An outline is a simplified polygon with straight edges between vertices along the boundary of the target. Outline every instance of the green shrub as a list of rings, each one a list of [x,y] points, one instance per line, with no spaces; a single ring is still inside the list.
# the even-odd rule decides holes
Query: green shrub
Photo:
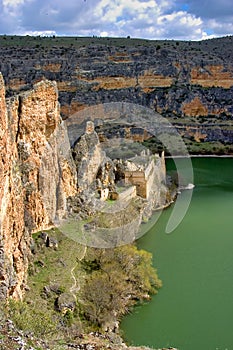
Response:
[[[148,298],[149,294],[156,293],[162,284],[157,275],[156,271],[152,266],[152,255],[145,251],[139,250],[133,245],[127,245],[113,249],[104,250],[88,248],[88,253],[86,257],[86,262],[89,258],[89,267],[94,266],[98,260],[99,270],[93,269],[86,278],[86,282],[82,289],[81,296],[81,310],[86,319],[100,327],[112,322],[119,320],[122,316],[128,312],[129,308],[137,302]]]
[[[17,328],[18,328],[24,331],[28,331],[33,333],[37,336],[44,336],[56,332],[56,326],[53,320],[50,319],[49,314],[27,304],[28,303],[18,301],[10,300],[8,310],[9,316],[15,324]]]

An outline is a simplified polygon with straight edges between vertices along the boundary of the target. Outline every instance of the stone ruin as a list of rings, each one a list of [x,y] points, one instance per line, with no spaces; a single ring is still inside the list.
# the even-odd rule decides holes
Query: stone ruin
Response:
[[[84,191],[95,191],[97,197],[102,201],[110,200],[127,199],[138,196],[148,200],[155,178],[159,173],[159,179],[165,182],[166,174],[164,156],[152,155],[149,150],[144,150],[138,155],[127,160],[117,159],[110,159],[103,150],[100,143],[98,135],[95,130],[93,121],[88,121],[86,125],[86,132],[77,141],[73,149],[73,156],[76,164],[78,177],[78,189],[81,194]]]

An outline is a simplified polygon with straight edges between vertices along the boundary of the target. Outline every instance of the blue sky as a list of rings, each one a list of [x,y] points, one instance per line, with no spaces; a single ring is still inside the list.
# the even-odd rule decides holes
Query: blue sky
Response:
[[[138,0],[0,0],[0,34],[41,35],[113,36],[145,38],[154,39],[197,40],[228,35],[233,35],[233,11],[232,0]]]

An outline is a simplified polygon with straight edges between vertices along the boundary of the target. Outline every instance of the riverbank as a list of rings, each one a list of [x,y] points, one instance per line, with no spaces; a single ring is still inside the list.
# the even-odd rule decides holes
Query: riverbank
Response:
[[[84,350],[107,350],[105,349],[114,350],[154,350],[150,348],[145,346],[136,347],[132,346],[127,346],[119,336],[116,340],[116,336],[106,335],[102,335],[97,332],[92,332],[85,335],[79,344],[70,340],[65,343],[60,340],[57,341],[57,344],[53,344],[53,348],[49,348],[47,343],[41,339],[37,338],[33,335],[23,331],[16,328],[14,324],[11,320],[7,319],[3,320],[1,317],[0,338],[0,346],[1,350],[17,349],[32,350],[69,350],[73,349]],[[168,349],[164,348],[161,350],[178,350],[174,348]]]
[[[185,158],[233,158],[233,154],[231,155],[220,155],[214,154],[198,155],[191,154],[187,156],[182,155],[166,156],[165,155],[165,159],[171,159],[176,158],[174,159]]]
[[[224,156],[228,155],[232,156],[233,152],[233,146],[232,142],[216,141],[218,140],[209,141],[202,139],[196,140],[190,136],[188,138],[187,134],[186,136],[182,136],[182,141],[187,150],[187,154],[191,156],[200,156],[202,157],[210,155],[217,156]],[[143,145],[148,148],[154,153],[160,152],[164,149],[164,145],[160,142],[154,136],[143,142]],[[179,152],[183,150],[179,150],[179,144],[174,144],[174,148],[172,151],[174,155],[179,156]],[[169,149],[165,153],[166,157],[169,155]],[[230,123],[229,126],[230,128]]]
[[[73,349],[86,350],[103,350],[107,349],[112,350],[152,350],[151,348],[142,346],[143,347],[138,347],[128,346],[124,343],[120,337],[116,338],[116,336],[107,335],[103,335],[97,332],[91,332],[82,336],[78,342],[70,339],[65,342],[60,339],[50,347],[46,341],[37,337],[30,333],[22,331],[15,326],[13,321],[9,319],[3,319],[1,316],[0,337],[0,346],[1,350],[17,349],[32,350],[69,350]]]

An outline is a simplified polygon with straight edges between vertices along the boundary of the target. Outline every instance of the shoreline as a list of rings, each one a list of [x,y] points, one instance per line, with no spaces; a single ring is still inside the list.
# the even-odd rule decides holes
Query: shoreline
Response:
[[[174,159],[181,158],[233,158],[233,155],[219,155],[215,154],[203,155],[195,155],[189,154],[191,155],[181,155],[169,156],[165,156],[165,159],[172,159],[176,158]]]

